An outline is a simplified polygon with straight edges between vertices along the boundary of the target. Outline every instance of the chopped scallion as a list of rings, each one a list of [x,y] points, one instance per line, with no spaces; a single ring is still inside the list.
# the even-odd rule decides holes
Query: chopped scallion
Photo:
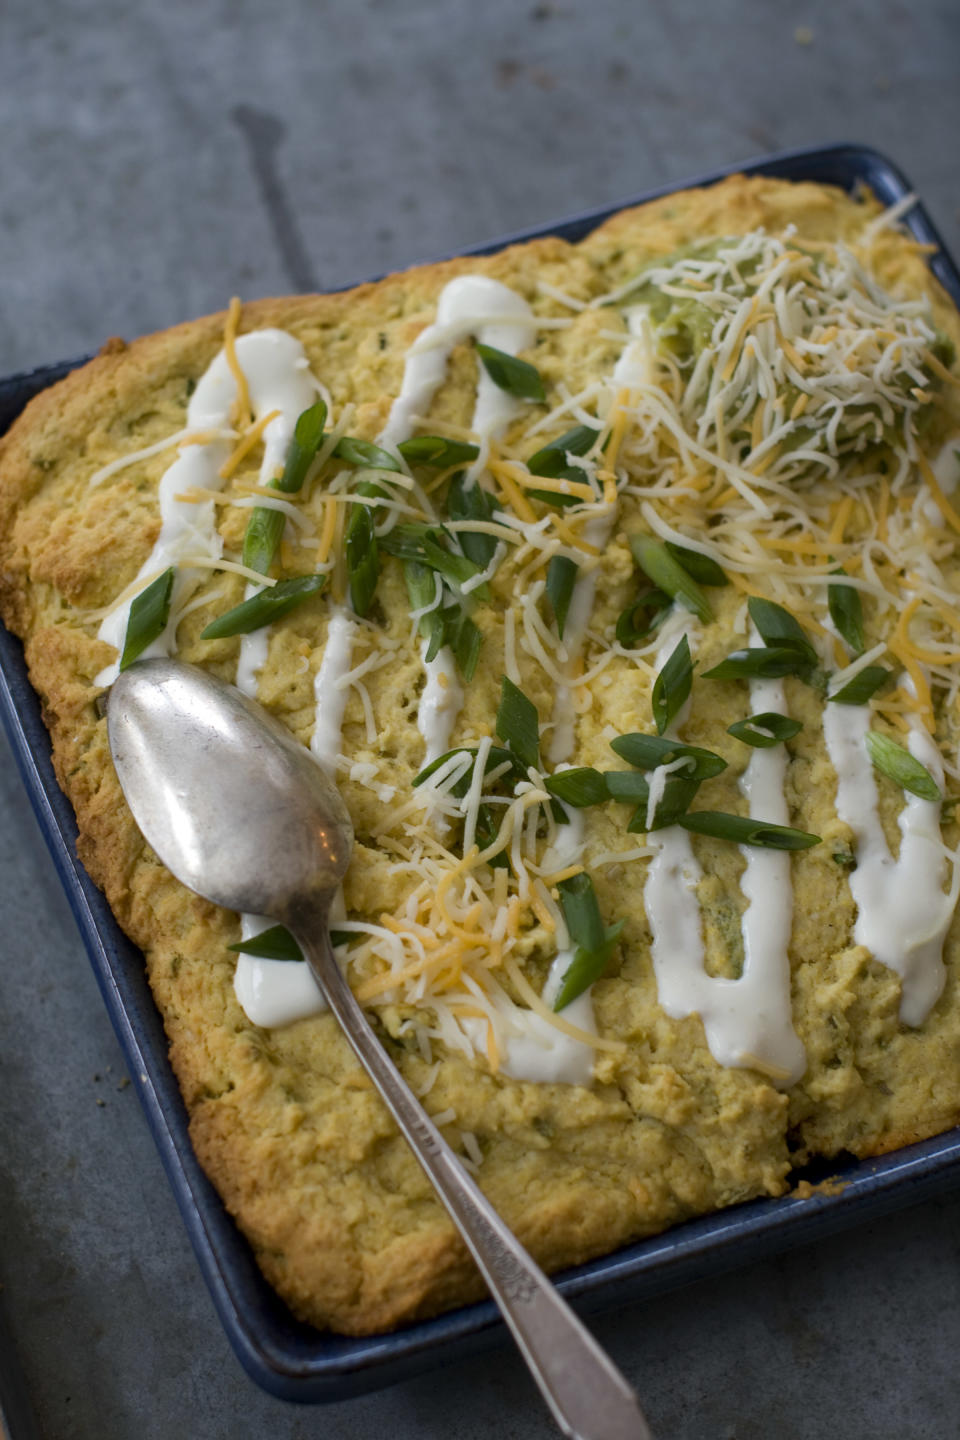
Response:
[[[698,551],[667,541],[666,548],[673,557],[698,584],[710,587],[725,587],[730,583],[725,573],[719,564],[710,557]]]
[[[600,977],[606,969],[623,927],[623,920],[608,928],[603,923],[592,881],[585,871],[559,884],[561,904],[570,937],[576,948],[570,965],[564,975],[553,1006],[555,1013],[561,1011]]]
[[[652,711],[657,730],[662,735],[688,699],[692,688],[693,670],[687,638],[684,634],[656,677],[652,694]]]
[[[720,756],[706,749],[685,744],[679,741],[662,736],[643,733],[630,733],[615,738],[609,743],[615,753],[634,767],[643,770],[651,770],[682,758],[688,763],[676,772],[684,778],[702,780],[719,774],[726,768],[727,762]]]
[[[468,464],[479,456],[479,447],[470,443],[453,440],[438,436],[423,435],[401,442],[397,448],[409,465],[423,465],[432,468],[445,468],[451,465]]]
[[[794,828],[765,822],[751,818],[713,811],[697,811],[688,813],[677,822],[690,832],[721,839],[730,840],[743,845],[791,851],[804,850],[822,842],[820,837]]]
[[[502,679],[501,699],[496,718],[496,733],[525,767],[539,768],[539,718],[536,706],[506,675]]]
[[[722,661],[710,670],[703,672],[703,677],[718,680],[730,680],[760,678],[779,678],[787,676],[797,676],[805,680],[811,675],[813,667],[797,648],[771,646],[750,648],[733,651]]]
[[[288,451],[282,476],[271,484],[284,493],[296,493],[301,489],[309,469],[322,442],[327,410],[324,400],[319,400],[313,405],[301,413],[296,422],[293,436]]]
[[[635,648],[648,638],[663,620],[673,603],[671,596],[656,588],[649,588],[621,612],[616,623],[615,632],[616,640],[626,649]]]
[[[803,727],[802,722],[775,712],[763,712],[751,716],[728,727],[728,733],[745,743],[756,748],[769,748],[796,736]]]
[[[559,638],[563,638],[565,624],[578,573],[577,563],[569,557],[561,555],[554,555],[547,566],[546,591],[554,612]]]
[[[451,521],[472,520],[487,522],[493,519],[497,509],[495,498],[476,480],[468,484],[463,471],[456,473],[451,479],[446,502],[447,513]],[[460,545],[465,555],[481,570],[486,569],[496,553],[497,541],[495,537],[482,531],[460,530],[458,536]]]
[[[481,362],[492,380],[498,387],[516,398],[537,403],[544,403],[546,398],[541,376],[535,366],[499,349],[477,342],[476,349]]]
[[[284,580],[271,587],[266,587],[220,616],[203,630],[201,639],[212,640],[250,633],[280,619],[308,598],[322,590],[326,582],[327,576],[314,574]]]
[[[119,670],[124,671],[163,633],[168,622],[176,568],[171,566],[160,575],[135,597],[130,607],[123,649],[119,662]]]
[[[803,659],[808,667],[816,667],[818,663],[817,653],[799,622],[783,607],[762,597],[750,596],[748,600],[748,609],[750,617],[766,646],[772,648],[793,650]]]
[[[713,618],[711,607],[698,583],[662,542],[644,534],[635,534],[630,537],[630,545],[635,561],[655,586],[678,601],[705,623]]]
[[[865,741],[869,757],[875,768],[906,790],[925,800],[932,801],[943,800],[942,792],[928,769],[907,750],[887,735],[871,730],[866,734]]]
[[[620,802],[637,804],[638,808],[627,825],[628,833],[645,833],[674,824],[685,814],[696,795],[701,782],[676,772],[672,772],[663,777],[663,789],[649,824],[648,815],[652,772],[630,771],[605,771],[605,779],[611,798]]]
[[[565,804],[575,808],[583,808],[606,802],[610,797],[604,775],[590,767],[577,767],[555,772],[544,779],[544,788],[553,796],[557,798]]]
[[[327,412],[325,402],[319,400],[298,417],[288,451],[283,474],[271,482],[267,488],[289,494],[299,492],[322,441]],[[242,560],[245,566],[262,574],[268,573],[284,530],[285,518],[282,512],[265,506],[254,508],[247,525],[243,543]]]
[[[891,671],[881,666],[868,666],[860,671],[838,690],[827,695],[828,702],[851,705],[862,705],[868,703],[872,696],[893,680],[893,675]]]
[[[399,473],[400,467],[394,456],[382,448],[370,442],[350,436],[343,436],[338,442],[333,452],[334,456],[358,467],[375,468]]]
[[[862,603],[859,591],[850,584],[836,583],[828,586],[828,606],[830,615],[837,630],[855,656],[861,655],[865,648]],[[845,573],[841,568],[837,573],[841,575]]]

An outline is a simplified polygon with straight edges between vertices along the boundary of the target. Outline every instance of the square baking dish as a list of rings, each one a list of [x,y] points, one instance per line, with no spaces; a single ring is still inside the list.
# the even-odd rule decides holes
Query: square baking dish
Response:
[[[55,780],[38,699],[29,684],[20,643],[0,627],[0,715],[77,923],[204,1276],[231,1344],[250,1378],[281,1399],[312,1402],[336,1400],[381,1387],[475,1352],[506,1337],[492,1301],[475,1304],[388,1335],[358,1338],[322,1334],[295,1320],[261,1275],[250,1249],[200,1168],[189,1143],[186,1112],[168,1060],[165,1035],[146,980],[142,956],[120,930],[103,897],[77,860],[75,816]],[[822,1162],[796,1179],[838,1176],[842,1184],[808,1196],[755,1201],[698,1219],[561,1274],[558,1288],[583,1311],[600,1310],[710,1276],[960,1185],[960,1128],[871,1161]],[[466,253],[487,254],[515,242],[553,233],[575,242],[616,211],[691,185],[709,185],[736,171],[833,184],[850,191],[866,184],[886,206],[912,193],[906,179],[885,157],[863,146],[841,146],[779,154],[622,201],[618,204],[489,242]],[[78,359],[0,381],[0,434],[33,396],[83,362]],[[929,265],[960,307],[960,274],[919,201],[903,217],[916,239],[935,248]]]

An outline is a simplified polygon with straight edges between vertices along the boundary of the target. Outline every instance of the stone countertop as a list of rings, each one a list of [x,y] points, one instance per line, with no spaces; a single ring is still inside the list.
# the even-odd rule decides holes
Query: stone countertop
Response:
[[[295,0],[276,8],[242,0],[169,0],[161,7],[116,0],[10,0],[0,17],[0,114],[5,130],[0,245],[4,281],[0,374],[91,351],[109,334],[132,336],[223,305],[228,298],[338,285],[778,149],[856,139],[886,152],[908,173],[955,252],[959,251],[960,11],[950,0],[695,4],[692,0],[488,1],[482,8],[459,0]],[[10,1332],[43,1440],[227,1440],[370,1437],[538,1440],[554,1433],[520,1363],[507,1347],[373,1395],[316,1409],[285,1405],[254,1388],[232,1357],[199,1273],[67,906],[5,746],[0,740],[0,1332]],[[590,1322],[640,1392],[658,1440],[810,1440],[831,1431],[852,1440],[939,1440],[956,1431],[956,1356],[960,1339],[960,1200],[950,1196],[784,1256]]]

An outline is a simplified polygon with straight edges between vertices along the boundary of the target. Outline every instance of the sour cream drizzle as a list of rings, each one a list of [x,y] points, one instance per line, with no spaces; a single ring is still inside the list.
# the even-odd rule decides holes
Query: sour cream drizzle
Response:
[[[634,306],[627,313],[628,328],[632,338],[615,364],[611,382],[616,392],[649,383],[653,377],[653,354],[647,321],[646,306]],[[564,645],[567,655],[567,670],[573,675],[577,670],[593,608],[596,584],[596,569],[579,575],[574,586],[564,629]],[[576,713],[574,701],[575,680],[571,679],[557,686],[554,701],[548,755],[553,764],[568,760],[574,750]],[[607,512],[592,517],[584,527],[583,539],[601,552],[606,547],[616,517],[617,507],[613,506]]]
[[[451,351],[469,337],[513,355],[533,345],[537,332],[530,305],[519,295],[499,282],[482,275],[462,275],[447,283],[440,295],[435,322],[421,333],[406,357],[402,384],[378,443],[393,448],[411,436],[420,417],[428,412],[434,394],[444,380]],[[419,705],[418,727],[426,745],[425,765],[449,750],[452,732],[464,700],[449,647],[442,647],[432,661],[423,660],[427,679]],[[474,483],[486,465],[490,439],[500,436],[522,409],[522,404],[494,383],[484,367],[478,364],[477,393],[471,426],[481,451],[466,473]]]
[[[902,978],[900,1019],[909,1026],[921,1025],[943,991],[946,975],[941,952],[956,902],[956,895],[944,891],[948,868],[939,826],[940,804],[905,793],[905,803],[898,820],[901,836],[898,859],[891,855],[879,815],[877,783],[864,741],[872,720],[869,707],[827,703],[824,715],[824,732],[829,755],[837,777],[837,814],[853,830],[857,843],[857,863],[848,880],[858,910],[853,939]],[[938,750],[926,730],[914,721],[906,743],[912,755],[925,765],[942,788],[943,772]]]
[[[421,643],[421,652],[427,679],[418,706],[418,729],[425,742],[424,766],[431,764],[449,749],[453,727],[464,702],[464,692],[458,680],[454,658],[449,648],[445,645],[431,661],[426,660],[427,641]]]
[[[167,628],[143,653],[145,657],[170,655],[175,649],[179,611],[205,572],[182,567],[180,561],[196,554],[219,560],[223,546],[217,531],[214,503],[190,503],[177,500],[177,495],[192,488],[218,492],[224,484],[219,472],[231,449],[228,442],[216,441],[206,444],[180,445],[177,458],[161,479],[159,490],[161,530],[152,551],[141,567],[137,579],[147,581],[171,566],[178,566]],[[280,330],[264,329],[237,338],[236,354],[247,380],[255,418],[275,409],[281,412],[265,429],[261,483],[270,479],[283,465],[297,416],[317,398],[303,346],[292,336]],[[221,430],[227,426],[238,389],[222,350],[201,378],[188,404],[187,423],[189,430]],[[122,651],[132,599],[115,608],[102,623],[98,637]],[[119,673],[116,661],[95,677],[98,685],[110,685]],[[256,663],[256,645],[246,665],[241,654],[241,673]]]
[[[643,897],[652,933],[652,954],[660,1004],[672,1019],[699,1013],[711,1053],[722,1066],[759,1068],[780,1084],[794,1084],[806,1070],[805,1052],[792,1026],[788,950],[792,913],[792,888],[788,856],[742,846],[746,867],[741,886],[750,903],[744,919],[744,967],[737,980],[707,975],[697,891],[703,872],[694,854],[689,834],[677,825],[649,833],[647,842],[654,851]],[[753,817],[788,824],[784,795],[785,755],[780,747],[754,750],[741,784]],[[755,711],[770,710],[786,713],[781,682],[756,680],[751,683],[751,705]],[[657,670],[665,663],[678,640],[675,629],[658,651]],[[673,729],[680,729],[686,717],[681,713]]]
[[[566,1034],[536,1012],[513,1005],[508,1011],[500,1010],[502,1023],[499,1033],[501,1043],[500,1070],[513,1079],[538,1083],[590,1084],[595,1053],[591,1046]],[[563,948],[554,958],[542,991],[542,1001],[551,1007],[575,953],[572,948]],[[593,1004],[587,991],[563,1008],[562,1018],[582,1030],[596,1034]],[[459,1024],[477,1051],[484,1052],[486,1037],[486,1021],[473,1017],[461,1017]]]

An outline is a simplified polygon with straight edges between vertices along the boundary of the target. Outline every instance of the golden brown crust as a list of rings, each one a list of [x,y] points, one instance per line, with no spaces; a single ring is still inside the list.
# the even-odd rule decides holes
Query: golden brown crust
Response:
[[[132,823],[110,763],[94,677],[114,656],[87,613],[109,603],[135,575],[158,534],[156,487],[170,454],[121,470],[111,484],[89,489],[90,474],[117,456],[157,442],[183,427],[188,395],[223,343],[222,313],[131,343],[110,340],[96,359],[37,397],[0,445],[0,615],[26,642],[27,662],[50,728],[58,778],[78,813],[80,855],[127,932],[143,948],[201,1162],[249,1238],[265,1273],[301,1318],[350,1333],[374,1333],[479,1295],[479,1281],[459,1241],[328,1015],[267,1032],[248,1022],[232,990],[234,918],[187,894],[158,863]],[[723,1069],[709,1056],[698,1017],[671,1022],[657,1006],[642,907],[628,919],[624,964],[595,987],[600,1029],[628,1045],[623,1061],[602,1065],[594,1088],[520,1083],[449,1055],[429,1094],[430,1111],[456,1110],[458,1127],[479,1138],[484,1154],[480,1181],[524,1242],[549,1269],[580,1262],[692,1215],[754,1195],[783,1193],[793,1154],[878,1153],[947,1127],[960,1117],[960,1024],[956,1016],[957,943],[951,944],[946,994],[922,1030],[906,1033],[897,1021],[898,981],[850,941],[852,905],[824,846],[797,861],[794,1005],[812,1069],[788,1098],[755,1071]],[[711,189],[672,196],[614,217],[577,248],[552,238],[498,254],[408,271],[343,294],[262,300],[243,307],[242,331],[276,325],[299,338],[336,405],[356,405],[354,432],[374,439],[400,386],[404,356],[450,277],[469,271],[500,278],[543,310],[542,277],[584,302],[621,284],[642,261],[698,237],[798,224],[809,241],[850,238],[864,222],[864,206],[823,187],[734,177]],[[305,740],[312,725],[310,681],[299,660],[323,647],[322,609],[311,602],[285,628],[262,679],[261,698]],[[546,382],[571,374],[585,378],[617,353],[603,337],[604,314],[590,310],[579,319],[576,344],[561,330],[548,331],[536,359]],[[835,825],[832,778],[823,751],[806,733],[797,741],[793,800],[825,834]],[[877,264],[891,287],[931,293],[939,320],[958,334],[957,319],[914,248],[893,234],[877,241]],[[369,793],[347,786],[361,842],[349,885],[357,910],[382,909],[384,880],[365,829],[377,816]],[[409,711],[417,666],[396,670],[381,741],[393,748],[398,775],[415,773]],[[473,360],[457,351],[436,414],[468,425]],[[182,626],[181,651],[232,679],[237,642],[201,642],[199,615]],[[629,588],[632,562],[620,536],[610,545],[599,601],[614,616]],[[619,678],[603,703],[615,717],[649,704],[649,681],[635,674]],[[384,1040],[409,1080],[422,1085],[428,1068],[382,1018]],[[689,739],[728,753],[724,720],[697,718]],[[702,659],[722,654],[739,596],[718,603],[721,622]],[[497,676],[480,674],[470,703],[479,715],[496,707]],[[403,603],[402,588],[387,576],[385,608]],[[817,703],[797,689],[794,714]],[[550,683],[543,678],[531,698],[546,704]],[[717,793],[736,794],[734,768]],[[616,882],[597,880],[602,901]],[[234,600],[242,582],[226,580]]]

